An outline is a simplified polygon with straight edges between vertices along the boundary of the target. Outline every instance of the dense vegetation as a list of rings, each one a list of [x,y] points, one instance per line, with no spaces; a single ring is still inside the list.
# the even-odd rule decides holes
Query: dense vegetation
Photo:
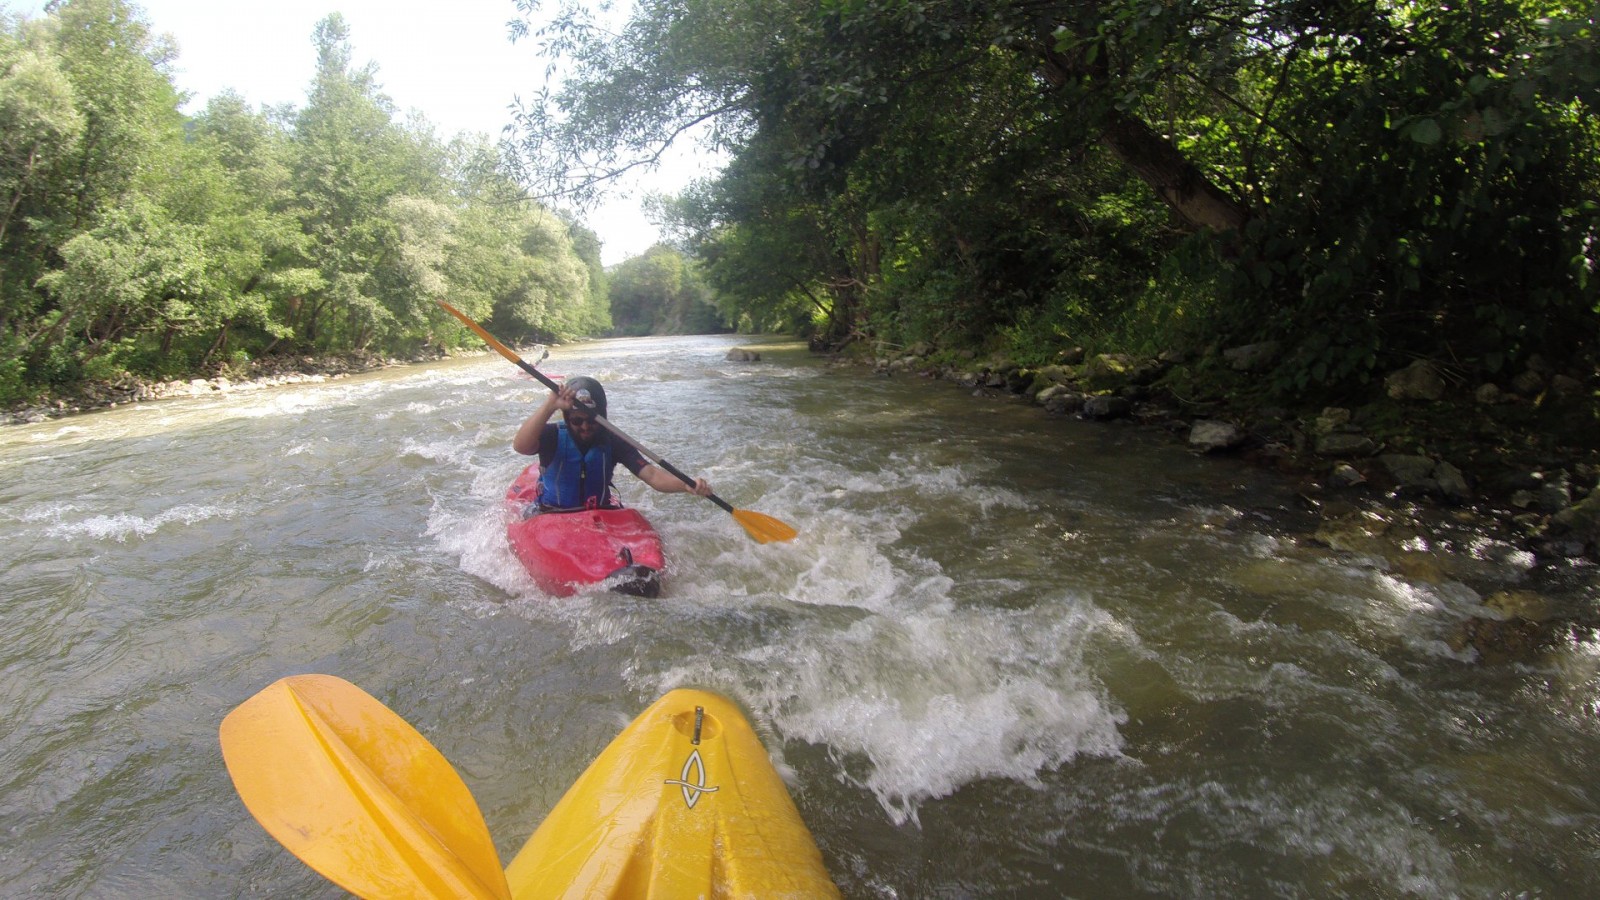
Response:
[[[430,301],[442,296],[510,338],[560,338],[604,332],[610,325],[597,236],[526,200],[505,174],[501,152],[482,135],[440,141],[426,122],[399,123],[370,66],[353,65],[349,31],[337,13],[321,21],[313,37],[319,64],[304,107],[252,110],[236,95],[221,95],[193,118],[185,118],[167,69],[174,52],[124,0],[63,0],[37,21],[0,20],[0,404],[21,401],[47,390],[132,376],[151,379],[211,373],[271,354],[404,353],[461,342],[465,334]]]
[[[823,0],[648,0],[624,24],[592,22],[579,0],[541,11],[535,0],[518,4],[548,24],[527,29],[569,64],[574,79],[525,113],[524,148],[545,193],[581,196],[698,128],[730,155],[730,167],[672,204],[685,250],[698,260],[726,315],[747,327],[810,329],[826,341],[1007,351],[1024,363],[1045,361],[1064,347],[1197,351],[1275,340],[1284,349],[1266,386],[1285,396],[1333,398],[1420,357],[1435,360],[1463,383],[1506,376],[1531,360],[1592,375],[1600,328],[1600,48],[1594,4],[1509,0],[1444,4],[1403,0]]]
[[[1418,358],[1436,360],[1459,385],[1509,378],[1530,363],[1592,379],[1600,327],[1600,55],[1595,6],[1539,0],[1483,0],[1455,5],[1387,0],[939,0],[646,0],[623,22],[591,20],[587,2],[518,0],[540,45],[571,77],[526,108],[516,159],[480,135],[441,140],[424,121],[399,122],[372,66],[354,66],[344,20],[333,14],[312,35],[319,62],[303,108],[254,109],[226,94],[186,119],[167,71],[174,52],[125,0],[61,0],[37,21],[0,20],[0,402],[92,380],[171,377],[228,368],[262,357],[363,351],[390,356],[464,340],[429,302],[443,295],[511,339],[723,330],[798,330],[826,344],[1004,352],[1023,364],[1048,362],[1065,348],[1192,353],[1269,340],[1281,347],[1275,368],[1255,385],[1308,401],[1367,391],[1373,378]],[[602,273],[596,235],[526,197],[579,201],[693,133],[707,135],[732,160],[724,172],[663,203],[677,242]]]
[[[704,334],[726,331],[725,316],[716,306],[714,294],[702,275],[701,266],[674,248],[658,244],[641,256],[624,261],[609,273],[609,304],[615,334],[629,336],[656,334]]]

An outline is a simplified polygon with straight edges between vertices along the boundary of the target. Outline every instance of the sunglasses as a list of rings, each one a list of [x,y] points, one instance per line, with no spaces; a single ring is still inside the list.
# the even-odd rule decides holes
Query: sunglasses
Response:
[[[597,425],[596,419],[589,417],[577,417],[569,416],[565,418],[566,424],[570,427],[577,428],[588,427]]]

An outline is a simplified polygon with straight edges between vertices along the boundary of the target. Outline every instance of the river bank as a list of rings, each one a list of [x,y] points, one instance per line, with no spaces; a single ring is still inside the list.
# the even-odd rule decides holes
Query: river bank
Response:
[[[1501,385],[1455,386],[1428,364],[1417,363],[1386,378],[1379,394],[1354,405],[1292,409],[1263,402],[1249,384],[1259,361],[1253,347],[1229,356],[1224,366],[1200,367],[1187,360],[1068,354],[1051,366],[1029,368],[1004,359],[980,361],[973,355],[941,356],[924,346],[840,360],[852,366],[866,365],[883,377],[910,376],[953,381],[978,398],[1032,403],[1046,416],[1073,417],[1111,427],[1146,428],[1156,439],[1180,441],[1197,454],[1239,457],[1292,478],[1302,503],[1323,523],[1305,542],[1369,560],[1407,577],[1439,582],[1456,578],[1449,555],[1474,555],[1473,536],[1505,543],[1528,557],[1523,585],[1480,585],[1486,614],[1466,621],[1449,641],[1455,651],[1474,649],[1480,662],[1524,661],[1600,630],[1600,593],[1594,589],[1596,563],[1600,557],[1600,434],[1594,375],[1537,371],[1538,364]]]
[[[364,353],[352,353],[328,356],[297,355],[267,357],[252,361],[241,369],[211,377],[157,381],[128,376],[115,382],[86,383],[70,391],[54,393],[0,413],[0,425],[30,424],[70,415],[134,403],[240,392],[250,392],[286,385],[318,383],[387,368],[423,364],[456,355],[480,355],[487,351],[433,351],[403,359]]]

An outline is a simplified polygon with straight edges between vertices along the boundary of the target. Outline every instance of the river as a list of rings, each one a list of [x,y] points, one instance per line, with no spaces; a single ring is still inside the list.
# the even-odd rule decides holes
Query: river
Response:
[[[1313,525],[1282,478],[1237,461],[1202,458],[1141,428],[1051,419],[1025,404],[977,401],[951,384],[831,368],[796,344],[765,341],[761,363],[725,362],[733,336],[602,341],[557,347],[544,370],[602,379],[616,424],[733,503],[795,525],[795,542],[759,545],[707,501],[654,493],[619,469],[620,491],[663,532],[670,561],[662,598],[542,596],[506,549],[499,497],[525,461],[510,450],[511,435],[544,390],[498,357],[481,356],[312,384],[131,406],[0,431],[0,896],[340,896],[264,834],[238,801],[222,763],[216,729],[227,711],[282,675],[322,671],[357,683],[415,725],[451,760],[475,795],[505,861],[599,750],[640,710],[675,685],[712,688],[741,704],[762,735],[846,897],[1581,896],[1600,884],[1600,646],[1579,642],[1529,663],[1484,666],[1445,643],[1452,626],[1483,611],[1486,592],[1526,580],[1533,560],[1488,535],[1414,545],[1446,575],[1414,579],[1378,558],[1306,540]]]

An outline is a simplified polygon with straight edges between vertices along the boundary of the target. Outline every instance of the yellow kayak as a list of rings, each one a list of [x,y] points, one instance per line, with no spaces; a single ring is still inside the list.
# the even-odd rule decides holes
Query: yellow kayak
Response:
[[[754,731],[732,703],[713,693],[683,689],[672,691],[638,716],[597,758],[567,792],[505,870],[514,898],[695,897],[809,898],[838,896],[816,845]]]
[[[804,823],[754,731],[731,701],[709,692],[675,689],[643,712],[603,751],[568,791],[504,871],[476,802],[449,762],[411,725],[358,687],[330,675],[301,675],[280,679],[226,716],[219,731],[225,763],[244,804],[273,837],[319,873],[363,897],[598,898],[823,898],[840,896]]]

